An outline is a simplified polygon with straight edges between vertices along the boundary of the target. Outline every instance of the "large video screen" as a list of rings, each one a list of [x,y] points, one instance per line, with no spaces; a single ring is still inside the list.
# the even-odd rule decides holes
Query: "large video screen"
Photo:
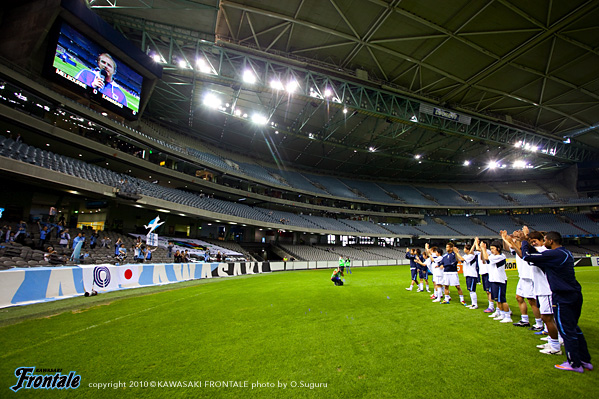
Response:
[[[89,93],[90,97],[108,108],[130,119],[136,119],[138,116],[143,77],[134,71],[123,62],[66,23],[60,22],[57,44],[52,61],[52,74],[71,88],[78,88]]]

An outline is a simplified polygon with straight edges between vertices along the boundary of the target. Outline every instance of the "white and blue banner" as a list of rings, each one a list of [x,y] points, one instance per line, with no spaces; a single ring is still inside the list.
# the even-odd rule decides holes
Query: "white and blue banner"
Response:
[[[253,274],[271,271],[269,262],[236,262],[234,263],[195,263],[173,264],[136,264],[116,266],[112,265],[86,265],[70,267],[53,267],[17,268],[0,271],[0,308],[43,302],[83,295],[95,289],[98,293],[123,289],[174,283],[182,281],[207,278],[226,277],[247,274]]]

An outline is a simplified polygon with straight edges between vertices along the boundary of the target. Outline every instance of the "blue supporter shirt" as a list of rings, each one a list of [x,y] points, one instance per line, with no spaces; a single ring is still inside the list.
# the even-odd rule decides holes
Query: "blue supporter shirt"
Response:
[[[549,249],[539,254],[534,248],[530,248],[527,241],[522,241],[522,258],[527,262],[538,267],[546,273],[547,279],[554,297],[559,301],[564,302],[570,293],[577,293],[581,292],[581,287],[575,277],[574,266],[574,259],[572,253],[563,247],[559,247],[555,249]]]
[[[454,252],[451,253],[447,253],[443,255],[442,261],[443,269],[444,273],[451,272],[456,272],[458,271],[457,267],[458,263]]]
[[[407,252],[406,255],[406,259],[409,259],[410,261],[410,269],[416,269],[418,265],[417,264],[414,259],[416,258],[416,255],[412,255],[411,253]]]

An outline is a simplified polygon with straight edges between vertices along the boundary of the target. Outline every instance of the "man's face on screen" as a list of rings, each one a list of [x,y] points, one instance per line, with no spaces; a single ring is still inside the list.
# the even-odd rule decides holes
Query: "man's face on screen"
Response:
[[[98,59],[98,64],[99,68],[105,70],[107,73],[107,81],[111,81],[114,73],[115,67],[114,61],[108,56],[104,54],[101,54]]]

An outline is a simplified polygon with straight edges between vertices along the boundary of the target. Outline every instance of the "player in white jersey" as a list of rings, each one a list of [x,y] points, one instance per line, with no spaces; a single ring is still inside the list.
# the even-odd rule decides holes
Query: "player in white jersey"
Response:
[[[546,326],[549,336],[547,345],[539,345],[541,353],[553,355],[562,355],[557,326],[553,315],[552,292],[545,274],[541,269],[531,264],[532,277],[534,286],[534,293],[536,296],[541,317]],[[522,239],[526,239],[538,252],[542,252],[547,249],[543,247],[544,235],[540,232],[530,231],[525,225],[522,230],[523,235]],[[521,248],[513,242],[513,247],[520,257],[522,255]],[[541,334],[540,330],[535,334]]]
[[[425,250],[431,259],[431,264],[433,273],[434,293],[434,298],[433,302],[439,302],[442,300],[444,287],[443,288],[444,280],[442,264],[442,258],[443,250],[436,247],[429,248],[428,242],[425,246]]]
[[[497,303],[497,311],[488,317],[494,316],[493,320],[498,320],[502,323],[510,323],[512,322],[510,309],[506,299],[507,277],[505,270],[506,258],[501,252],[503,247],[503,243],[499,241],[493,241],[490,247],[491,255],[486,254],[486,243],[481,243],[481,248],[482,260],[488,264],[489,278],[491,285],[491,293],[492,297]]]
[[[476,269],[477,262],[477,258],[474,252],[474,247],[468,243],[464,248],[464,252],[462,264],[463,275],[465,276],[466,280],[466,287],[470,294],[471,301],[471,305],[466,307],[470,309],[478,309],[477,300],[476,287],[478,283],[478,273]]]
[[[518,255],[515,249],[511,247],[510,242],[514,243],[520,247],[522,233],[515,230],[510,237],[504,230],[502,237],[506,248],[515,256],[519,279],[516,291],[516,298],[521,314],[521,320],[513,324],[515,327],[530,327],[528,312],[528,308],[525,299],[530,303],[535,320],[535,328],[542,329],[543,323],[541,318],[539,309],[536,302],[536,296],[534,293],[534,282],[532,278],[532,271],[531,266]]]
[[[488,308],[483,311],[486,313],[494,313],[495,311],[494,303],[491,294],[489,281],[488,268],[488,264],[482,261],[481,246],[481,242],[478,237],[476,237],[474,243],[475,250],[474,253],[477,257],[478,267],[479,265],[479,271],[481,282],[483,286],[483,290],[487,293],[488,303]],[[486,249],[487,255],[491,254],[490,250]]]

